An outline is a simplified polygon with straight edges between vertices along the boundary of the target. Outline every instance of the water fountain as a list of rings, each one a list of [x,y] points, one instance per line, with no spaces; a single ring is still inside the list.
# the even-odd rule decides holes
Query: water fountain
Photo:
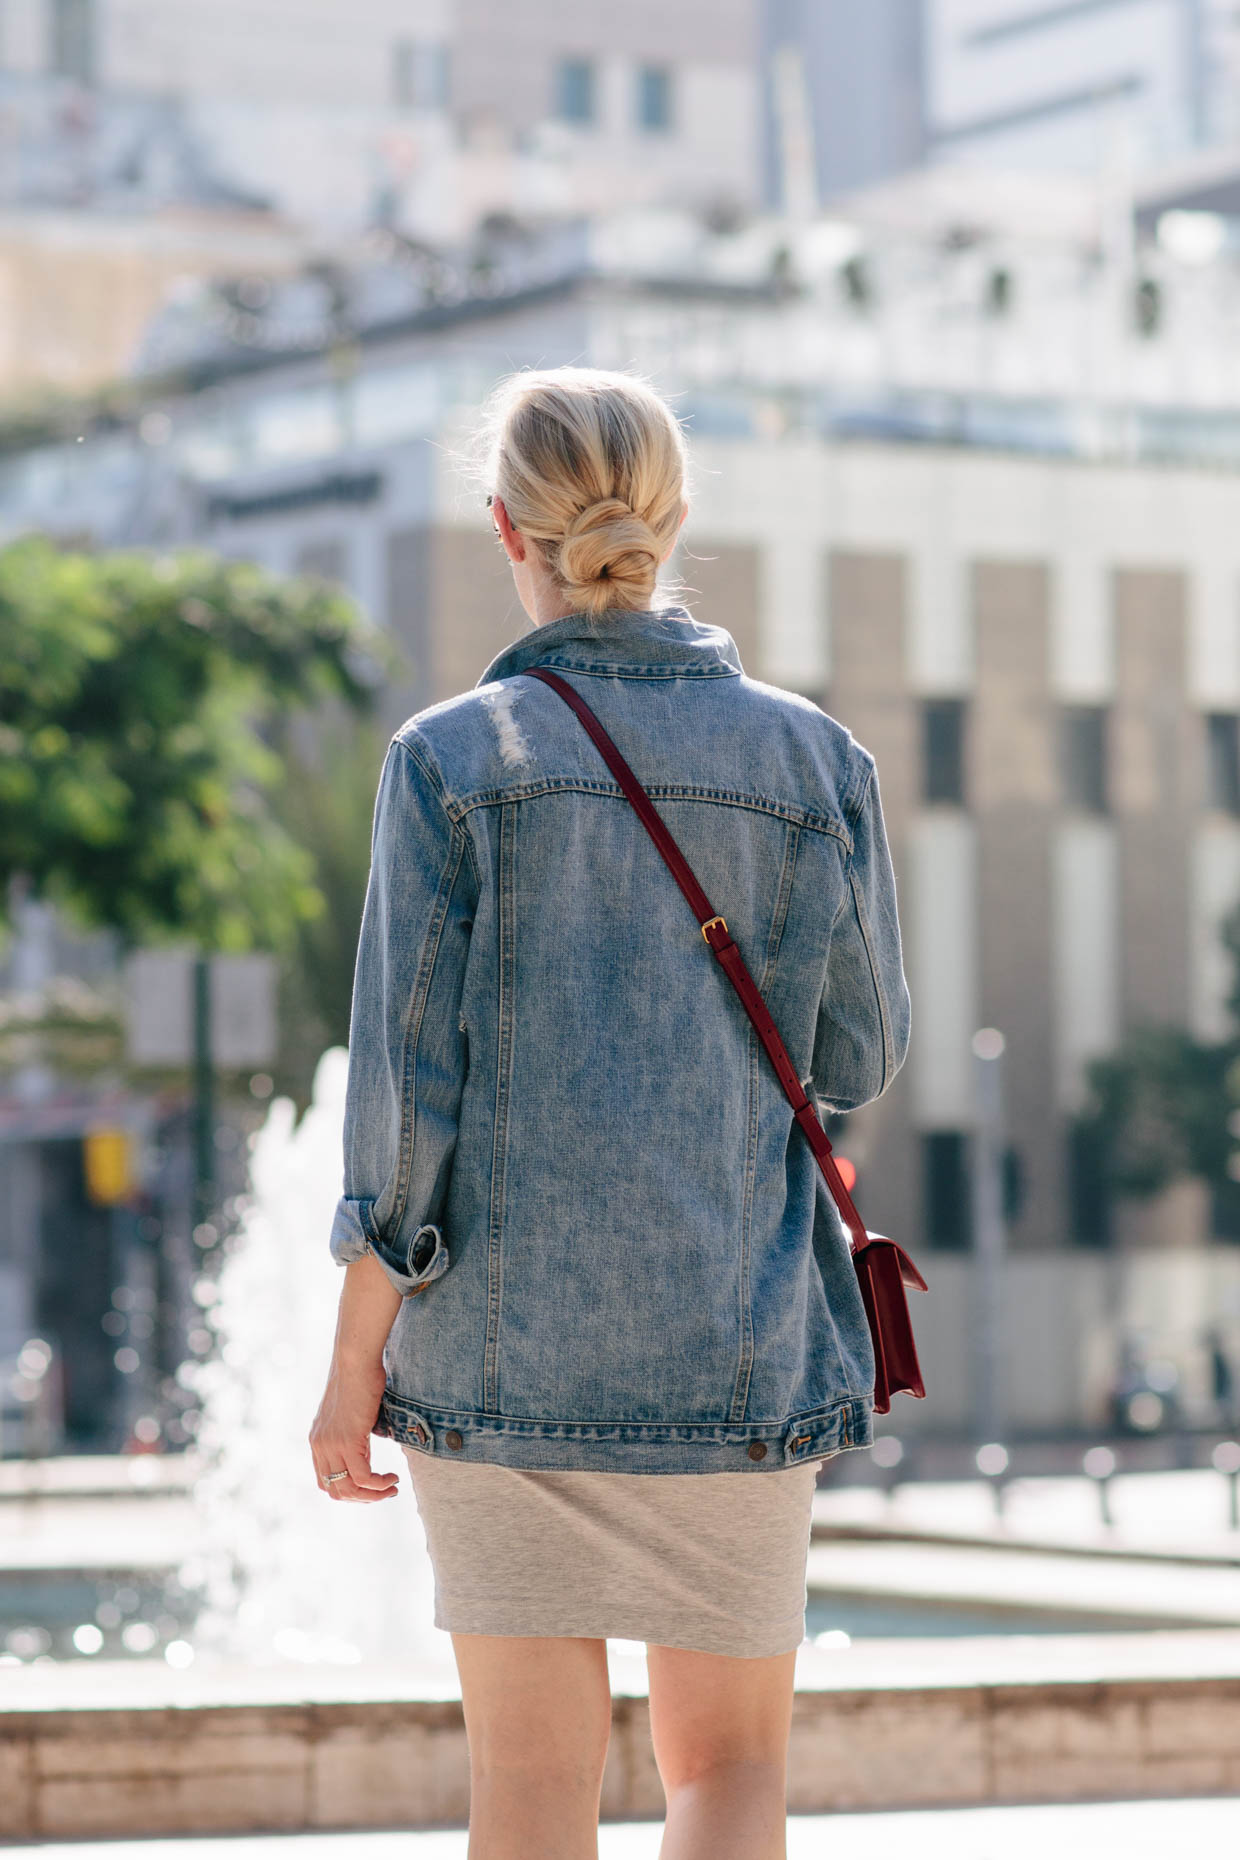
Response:
[[[292,1102],[278,1097],[251,1142],[250,1193],[215,1280],[200,1287],[218,1349],[192,1372],[202,1414],[197,1443],[203,1469],[194,1491],[201,1528],[178,1577],[202,1602],[190,1638],[197,1660],[253,1665],[406,1662],[413,1682],[454,1674],[449,1636],[433,1625],[433,1575],[404,1457],[394,1441],[372,1437],[372,1465],[401,1474],[401,1497],[371,1505],[335,1503],[316,1484],[306,1437],[326,1379],[343,1274],[328,1252],[327,1235],[340,1181],[347,1054],[331,1048],[317,1065],[311,1106],[295,1127]]]

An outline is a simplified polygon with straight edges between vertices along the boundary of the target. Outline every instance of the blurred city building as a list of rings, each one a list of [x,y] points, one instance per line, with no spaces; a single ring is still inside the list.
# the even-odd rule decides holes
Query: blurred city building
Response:
[[[5,0],[0,30],[0,392],[45,381],[76,387],[125,372],[142,325],[167,290],[231,268],[278,276],[312,250],[377,224],[432,242],[459,239],[486,214],[514,212],[553,217],[643,203],[684,203],[728,217],[758,204],[761,92],[759,0],[683,0],[679,6],[564,7],[542,0],[516,8],[485,0],[263,0],[206,7],[180,0]]]
[[[1236,142],[1240,135],[1240,21],[1230,0],[925,0],[925,105],[930,156],[1015,170],[1062,169],[1091,170],[1119,161],[1146,170],[1201,148]]]
[[[1234,194],[1240,161],[1240,21],[1229,0],[890,0],[882,6],[858,7],[845,0],[769,0],[762,10],[764,41],[764,201],[790,207],[810,175],[818,200],[827,205],[872,183],[929,166],[1015,174],[1058,172],[1127,174],[1166,196],[1167,205],[1216,207],[1220,181]]]
[[[859,6],[847,0],[766,0],[760,9],[763,38],[763,200],[768,206],[790,209],[811,189],[814,201],[828,201],[875,181],[919,167],[928,156],[925,0],[886,0],[883,5]]]
[[[134,979],[111,932],[76,933],[46,904],[14,899],[14,934],[0,961],[0,1453],[175,1450],[190,1442],[194,1398],[177,1370],[210,1349],[213,1339],[194,1294],[203,1251],[214,1243],[216,1229],[196,1225],[193,1105],[186,1084],[190,1047],[174,969],[191,967],[184,952],[138,955],[144,999],[132,1003]],[[269,958],[224,958],[241,970],[241,990],[216,987],[216,1062],[233,1074],[259,1041],[268,1058],[270,999],[250,972]],[[220,1115],[215,1127],[217,1208],[245,1188],[246,1149],[234,1116]]]
[[[970,1424],[972,1034],[988,1024],[1006,1036],[1009,1406],[1014,1431],[1069,1429],[1105,1417],[1112,1381],[1137,1342],[1180,1363],[1186,1414],[1209,1411],[1206,1325],[1240,1345],[1240,1247],[1233,1214],[1189,1183],[1151,1203],[1106,1205],[1070,1137],[1086,1065],[1142,1020],[1222,1033],[1229,976],[1218,925],[1240,893],[1240,540],[1233,513],[1240,448],[1240,363],[1230,333],[1240,309],[1240,280],[1215,224],[1179,214],[1139,244],[1108,192],[1051,177],[978,192],[967,228],[949,177],[927,174],[914,210],[903,186],[871,220],[756,218],[727,233],[686,212],[648,211],[534,228],[496,221],[489,245],[429,250],[387,231],[342,248],[338,265],[247,293],[244,280],[182,299],[150,328],[132,411],[101,429],[28,431],[0,457],[2,534],[37,528],[104,546],[190,543],[343,583],[402,643],[408,675],[385,695],[388,722],[473,685],[490,656],[527,627],[481,501],[454,468],[485,390],[511,367],[560,359],[648,370],[688,421],[694,456],[693,516],[672,568],[696,617],[730,630],[749,674],[807,694],[849,725],[877,757],[897,870],[916,1023],[909,1063],[886,1098],[847,1123],[866,1218],[925,1252],[936,1293],[913,1313],[935,1387],[935,1426]]]
[[[122,377],[132,366],[140,333],[168,297],[226,272],[279,276],[304,261],[307,242],[295,231],[266,216],[224,210],[166,209],[154,215],[138,210],[88,215],[53,207],[17,211],[0,209],[0,391],[6,399],[35,398],[49,383],[64,391],[81,390]]]

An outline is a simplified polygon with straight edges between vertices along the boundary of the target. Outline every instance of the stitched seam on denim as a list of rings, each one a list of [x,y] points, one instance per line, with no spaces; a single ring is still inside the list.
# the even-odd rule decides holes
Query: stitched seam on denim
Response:
[[[392,740],[400,746],[421,769],[437,795],[449,820],[455,823],[456,813],[448,794],[446,783],[429,747],[424,738],[411,738],[398,731]]]
[[[516,808],[510,804],[502,813],[498,862],[498,945],[499,989],[497,1027],[496,1092],[493,1137],[490,1219],[488,1237],[488,1286],[487,1331],[484,1355],[484,1406],[488,1412],[498,1411],[498,1354],[502,1312],[502,1245],[508,1110],[512,1076],[515,1018],[513,992],[515,977],[515,864]]]
[[[784,860],[776,912],[772,925],[772,937],[760,987],[764,999],[773,984],[783,932],[787,922],[799,853],[800,830],[796,823],[789,823]]]
[[[421,767],[437,793],[444,811],[455,830],[461,831],[465,840],[465,849],[477,889],[481,892],[483,880],[480,861],[473,839],[472,827],[461,808],[449,795],[441,772],[428,745],[420,747],[398,732],[394,738]]]
[[[853,740],[853,768],[852,779],[847,797],[841,804],[845,820],[850,834],[854,833],[871,782],[874,776],[876,764],[871,754]]]
[[[840,1375],[844,1376],[844,1386],[852,1393],[851,1379],[848,1370],[848,1359],[844,1354],[844,1342],[840,1336],[840,1327],[835,1320],[835,1315],[824,1284],[824,1303],[827,1310],[827,1320],[831,1326],[831,1334],[835,1340],[835,1351],[840,1369]],[[818,1216],[818,1194],[821,1185],[824,1190],[825,1184],[818,1162],[814,1161],[814,1210],[811,1217],[814,1221]],[[788,876],[788,895],[785,899],[785,916],[792,903],[792,883],[796,877],[796,850],[799,850],[799,834],[791,870]],[[831,1196],[831,1190],[827,1190],[827,1199],[831,1205],[831,1215],[836,1216],[835,1201]],[[818,1272],[818,1265],[812,1259],[812,1236],[811,1239],[811,1261],[814,1272]],[[844,889],[844,897],[848,897],[848,884]],[[766,995],[766,985],[761,991]],[[781,936],[783,936],[783,924],[781,924]],[[851,866],[851,851],[848,857]],[[818,1274],[821,1283],[823,1274]]]
[[[475,883],[480,894],[483,886],[481,859],[473,838],[472,824],[463,816],[461,824],[466,837],[467,848],[473,871]]]
[[[746,1044],[748,1116],[738,1286],[741,1342],[728,1421],[733,1425],[742,1424],[748,1397],[754,1350],[752,1311],[749,1286],[749,1267],[756,1150],[758,1135],[758,1035],[750,1022]]]
[[[747,1403],[754,1357],[754,1339],[749,1277],[751,1261],[753,1200],[755,1194],[762,1069],[766,1054],[759,1051],[759,1037],[751,1022],[748,1042],[750,1111],[742,1226],[742,1345],[730,1419],[743,1420]],[[799,848],[799,829],[792,823],[787,824],[779,884],[769,926],[766,951],[758,989],[765,1002],[772,985],[788,911]]]
[[[894,1071],[894,1046],[889,1016],[883,994],[873,948],[873,942],[850,858],[849,865],[849,885],[872,977],[882,1036],[883,1062],[881,1080],[877,1095],[881,1095],[889,1083]]]
[[[560,655],[540,659],[537,663],[550,669],[570,669],[585,676],[637,679],[663,679],[717,677],[721,676],[738,677],[743,675],[739,668],[724,664],[701,666],[659,663],[644,665],[626,662],[603,662],[596,659],[586,662],[576,661]]]
[[[391,740],[398,742],[423,771],[437,794],[441,804],[454,830],[459,830],[465,835],[465,847],[476,885],[481,892],[482,886],[481,866],[473,840],[472,829],[459,807],[449,796],[441,773],[428,745],[415,743],[398,732]]]
[[[439,947],[463,853],[463,837],[453,827],[450,833],[449,852],[440,880],[409,1005],[402,1046],[401,1081],[402,1096],[397,1184],[389,1231],[395,1237],[406,1210],[413,1155],[416,1115],[416,1093],[413,1088],[418,1044]],[[407,1261],[403,1270],[408,1273]]]
[[[852,876],[853,850],[850,848],[844,861],[843,870],[843,881],[839,903],[830,923],[828,933],[828,953],[830,946],[830,942],[839,923],[850,897]]]
[[[587,1421],[505,1414],[407,1399],[388,1388],[381,1399],[381,1406],[430,1418],[474,1420],[484,1423],[504,1422],[526,1427],[563,1427],[586,1430],[594,1428],[622,1428],[640,1431],[674,1431],[688,1435],[735,1435],[743,1439],[760,1430],[766,1430],[767,1437],[782,1434],[794,1425],[800,1430],[819,1420],[831,1419],[841,1410],[850,1411],[863,1404],[870,1397],[849,1393],[810,1409],[799,1409],[777,1421],[753,1420],[737,1425],[717,1422],[665,1421],[646,1422],[621,1419]]]
[[[848,1392],[846,1400],[858,1400],[858,1392],[853,1387],[838,1324],[815,1257],[814,1265],[823,1293],[823,1300],[835,1349],[838,1367]],[[815,1220],[817,1216],[820,1183],[825,1194],[827,1215],[833,1224],[837,1245],[842,1240],[848,1244],[846,1231],[835,1201],[822,1176],[815,1158],[814,1167]]]
[[[734,791],[689,784],[658,784],[642,782],[651,799],[687,799],[732,806],[790,821],[798,826],[839,840],[849,852],[852,847],[852,834],[838,822],[788,803],[751,796]],[[544,777],[535,782],[507,788],[475,791],[457,802],[458,817],[476,808],[506,805],[510,802],[558,792],[580,792],[628,800],[619,786],[606,780],[574,777]]]

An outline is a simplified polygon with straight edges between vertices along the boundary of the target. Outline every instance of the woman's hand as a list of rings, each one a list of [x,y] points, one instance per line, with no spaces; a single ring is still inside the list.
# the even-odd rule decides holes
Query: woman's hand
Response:
[[[348,1367],[333,1359],[325,1393],[309,1434],[312,1457],[320,1486],[331,1498],[371,1503],[397,1494],[399,1483],[397,1474],[372,1472],[370,1461],[370,1437],[387,1380],[382,1361]],[[348,1477],[325,1483],[324,1474],[345,1471]]]
[[[383,1347],[402,1298],[372,1253],[345,1268],[333,1354],[326,1390],[308,1436],[319,1487],[332,1498],[372,1503],[398,1494],[398,1474],[373,1472],[370,1465],[370,1438],[386,1384]],[[345,1472],[347,1477],[326,1482],[325,1474]]]

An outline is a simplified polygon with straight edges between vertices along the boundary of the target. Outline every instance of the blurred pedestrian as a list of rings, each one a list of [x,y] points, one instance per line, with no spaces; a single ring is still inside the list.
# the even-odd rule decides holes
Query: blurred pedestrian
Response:
[[[1236,1419],[1235,1377],[1223,1334],[1216,1326],[1206,1333],[1205,1339],[1210,1369],[1210,1388],[1218,1425],[1225,1427],[1232,1426]]]
[[[743,952],[796,1065],[807,1102],[847,1111],[883,1093],[905,1058],[910,1024],[893,877],[872,756],[813,702],[746,674],[730,632],[657,595],[656,580],[688,513],[685,437],[671,408],[637,375],[571,367],[512,375],[495,390],[483,436],[489,511],[531,628],[497,655],[472,690],[428,706],[394,735],[380,781],[353,996],[344,1180],[330,1247],[346,1270],[329,1383],[309,1438],[319,1483],[335,1499],[377,1503],[396,1494],[398,1477],[370,1470],[371,1432],[403,1443],[435,1573],[435,1623],[453,1634],[471,1756],[471,1854],[593,1855],[611,1712],[606,1639],[647,1642],[653,1744],[668,1803],[664,1859],[783,1856],[788,1743],[815,1474],[824,1457],[871,1443],[876,1363],[846,1235],[787,1099],[711,946],[711,931]],[[581,719],[527,667],[551,670],[598,712],[719,913],[701,927]],[[342,1576],[373,1582],[376,1610],[399,1571],[366,1568]]]

